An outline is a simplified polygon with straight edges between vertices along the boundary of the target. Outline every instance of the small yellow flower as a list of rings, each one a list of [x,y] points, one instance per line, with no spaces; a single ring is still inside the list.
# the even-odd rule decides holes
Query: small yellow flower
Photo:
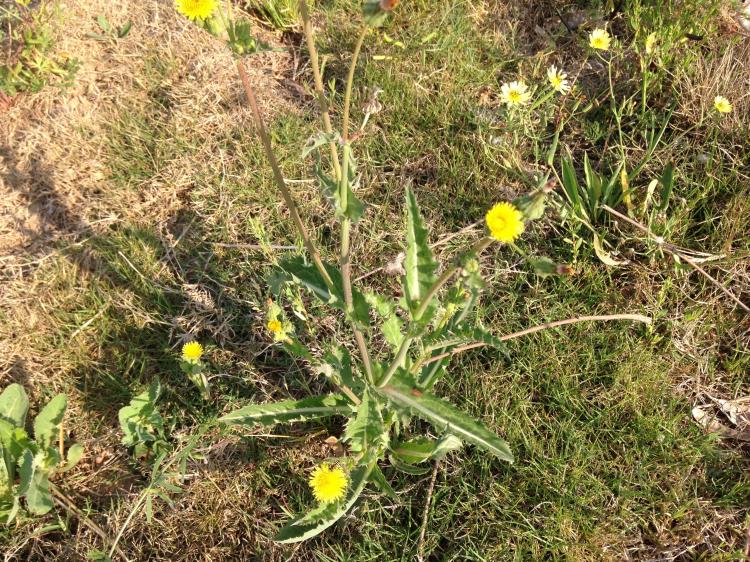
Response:
[[[197,362],[202,357],[203,351],[202,345],[198,342],[192,341],[183,345],[182,350],[182,358],[186,361],[193,362]]]
[[[717,95],[714,100],[714,106],[716,110],[720,113],[725,114],[731,113],[733,109],[731,102],[725,97],[720,95]]]
[[[646,37],[645,45],[645,49],[646,53],[650,55],[654,52],[656,45],[657,39],[657,35],[654,31]]]
[[[279,334],[283,331],[283,327],[282,322],[276,319],[272,319],[267,322],[267,329],[274,334]]]
[[[548,80],[555,91],[564,94],[570,90],[570,86],[567,79],[567,74],[557,69],[557,67],[553,65],[548,69],[547,74]]]
[[[528,86],[522,81],[515,81],[513,82],[503,84],[501,88],[501,98],[503,102],[510,106],[527,104],[531,98],[531,94],[528,90]]]
[[[316,499],[321,503],[327,503],[336,501],[340,499],[344,496],[348,483],[348,477],[342,468],[338,467],[331,468],[326,464],[322,464],[314,469],[311,474],[309,481],[310,486]]]
[[[486,214],[486,222],[492,237],[501,242],[512,242],[522,234],[524,230],[523,214],[514,206],[510,203],[506,202],[495,204]]]
[[[201,19],[204,20],[209,19],[217,8],[217,0],[175,0],[175,6],[177,11],[191,20]]]
[[[608,32],[604,29],[595,29],[590,33],[589,40],[589,44],[592,48],[605,51],[609,49],[611,44],[611,37]]]

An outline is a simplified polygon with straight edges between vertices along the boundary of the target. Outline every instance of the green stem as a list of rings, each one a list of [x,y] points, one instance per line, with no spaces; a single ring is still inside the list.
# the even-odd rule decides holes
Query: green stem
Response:
[[[351,61],[347,78],[342,129],[342,136],[344,144],[342,154],[342,163],[340,171],[340,199],[342,208],[346,209],[348,204],[349,180],[349,162],[351,150],[348,137],[348,133],[351,98],[355,71],[362,45],[368,30],[365,26],[358,37]],[[345,305],[350,315],[353,308],[353,293],[351,277],[351,220],[345,216],[342,221],[342,228],[340,252],[340,262]],[[371,361],[364,336],[352,318],[351,323],[354,337],[363,363],[367,380],[371,385],[374,381]]]
[[[274,177],[281,194],[306,248],[310,254],[316,267],[320,273],[330,291],[334,292],[334,284],[323,264],[320,254],[309,236],[305,227],[299,215],[295,202],[285,182],[284,178],[272,147],[271,140],[260,112],[254,92],[241,59],[238,59],[236,65],[251,107],[267,158],[272,168]]]
[[[303,29],[306,39],[313,74],[315,89],[325,133],[330,135],[333,131],[329,109],[329,104],[324,89],[320,70],[318,54],[315,44],[313,32],[306,0],[300,0],[300,11],[303,23]],[[336,179],[340,181],[341,175],[341,171],[336,144],[332,140],[329,144],[330,153]]]
[[[457,272],[462,268],[460,259],[445,271],[436,281],[432,286],[422,301],[419,307],[415,313],[413,322],[418,321],[427,309],[430,303],[440,290],[453,276]],[[402,366],[409,348],[412,342],[416,337],[411,335],[407,335],[402,342],[393,361],[378,383],[378,387],[383,387],[388,383],[398,368]],[[481,253],[494,241],[492,237],[486,236],[475,243],[465,255],[475,255]]]

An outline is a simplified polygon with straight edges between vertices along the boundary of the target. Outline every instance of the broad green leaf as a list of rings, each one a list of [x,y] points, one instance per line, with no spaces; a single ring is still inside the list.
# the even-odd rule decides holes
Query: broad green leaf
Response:
[[[400,499],[393,488],[387,480],[381,469],[375,464],[370,476],[370,481],[376,485],[378,489],[382,492],[394,502],[400,502]]]
[[[319,272],[314,265],[307,264],[302,256],[293,256],[279,261],[279,267],[287,275],[288,279],[308,289],[323,302],[341,310],[347,312],[344,299],[343,282],[340,271],[333,266],[325,265],[327,271],[333,282],[333,292],[330,291]],[[369,306],[362,293],[353,288],[352,297],[353,303],[352,318],[361,327],[366,329],[369,324]]]
[[[451,434],[446,434],[438,439],[432,439],[425,437],[420,437],[406,441],[397,443],[396,446],[390,449],[392,454],[400,461],[407,464],[417,464],[429,460],[434,459],[438,460],[444,458],[448,452],[462,448],[462,443],[460,439]]]
[[[358,222],[364,213],[365,209],[364,203],[356,197],[352,189],[357,183],[355,172],[352,168],[354,164],[350,161],[348,169],[347,195],[345,205],[340,195],[340,186],[335,179],[324,173],[321,166],[316,166],[315,171],[321,193],[334,209],[335,216],[339,218],[348,218],[354,223]]]
[[[35,441],[43,448],[51,447],[57,437],[59,427],[63,419],[67,406],[67,400],[65,394],[58,394],[46,405],[42,409],[37,415],[34,421],[34,431]]]
[[[350,509],[361,494],[377,461],[373,460],[365,464],[356,467],[349,475],[349,489],[344,500],[319,507],[313,510],[314,517],[302,516],[291,521],[275,536],[274,541],[281,543],[296,543],[314,537],[335,523]]]
[[[459,410],[449,403],[427,392],[418,390],[412,379],[401,370],[391,380],[389,384],[379,389],[381,393],[396,404],[408,408],[415,415],[429,422],[438,430],[450,433],[491,453],[502,460],[513,462],[513,457],[506,443],[501,439],[481,424]]]
[[[372,292],[365,293],[365,298],[375,311],[383,320],[381,326],[381,330],[386,341],[394,351],[398,350],[404,338],[403,331],[403,322],[397,314],[395,304],[391,301],[382,296]]]
[[[407,211],[406,232],[406,249],[404,263],[405,274],[403,278],[404,295],[413,317],[422,301],[436,281],[435,271],[438,265],[434,259],[433,255],[428,243],[428,232],[423,222],[415,196],[411,188],[406,188],[406,207]],[[431,319],[436,305],[435,298],[425,313],[422,319],[414,319],[426,323]]]
[[[388,434],[380,407],[377,401],[366,389],[362,396],[362,400],[357,409],[356,415],[348,420],[344,434],[343,440],[349,443],[350,448],[353,452],[357,453],[380,449],[387,444]]]
[[[302,158],[307,158],[312,152],[318,152],[320,148],[333,142],[338,144],[341,140],[340,134],[337,132],[333,132],[329,134],[322,131],[319,131],[318,133],[310,137],[305,145],[301,154]]]
[[[29,487],[25,494],[27,505],[30,512],[36,515],[42,515],[50,511],[53,506],[53,502],[49,487],[48,473],[39,470],[35,470],[32,477]]]
[[[581,201],[578,182],[576,177],[576,173],[569,152],[567,156],[561,157],[562,179],[563,190],[567,198],[574,213],[581,218],[588,220],[588,215],[586,211],[583,207]]]
[[[299,422],[337,415],[349,415],[352,411],[351,405],[346,397],[340,394],[332,394],[328,395],[311,397],[299,400],[288,400],[267,404],[252,404],[234,411],[220,418],[219,421],[232,424],[250,426],[257,424],[269,424]]]
[[[584,153],[584,169],[587,191],[589,202],[589,207],[592,211],[597,208],[601,201],[602,193],[602,180],[599,174],[592,167],[587,153]]]
[[[0,420],[4,420],[17,427],[24,428],[29,406],[28,398],[24,389],[21,385],[14,383],[5,388],[0,396]]]
[[[62,471],[66,471],[70,470],[76,466],[82,457],[84,452],[83,446],[77,443],[75,443],[69,447],[67,451],[67,455],[66,464],[59,469]]]

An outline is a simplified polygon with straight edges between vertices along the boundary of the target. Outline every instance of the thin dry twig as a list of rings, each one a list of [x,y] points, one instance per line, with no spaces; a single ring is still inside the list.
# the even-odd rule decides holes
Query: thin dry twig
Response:
[[[666,241],[664,238],[653,233],[649,228],[625,215],[606,205],[602,205],[602,208],[611,214],[625,221],[645,233],[667,252],[678,257],[686,262],[744,310],[750,313],[750,308],[746,305],[736,296],[708,273],[692,258],[672,244]]]
[[[424,546],[430,507],[434,491],[437,475],[440,465],[440,460],[436,460],[434,466],[422,516],[422,520],[417,550],[417,560],[420,562],[424,562]]]
[[[76,516],[81,522],[95,533],[108,545],[113,545],[113,548],[122,559],[127,561],[129,559],[125,554],[107,533],[98,525],[92,521],[89,517],[73,504],[73,502],[62,493],[57,487],[51,486],[51,492],[53,493],[55,502],[62,508]]]
[[[540,331],[565,325],[586,321],[632,320],[651,325],[652,321],[650,317],[638,314],[615,314],[610,315],[580,316],[557,321],[549,322],[535,326],[497,338],[501,341],[505,341]],[[489,344],[482,342],[474,342],[461,346],[457,347],[449,352],[437,355],[416,363],[412,370],[416,371],[420,367],[443,359],[471,349],[482,347]]]

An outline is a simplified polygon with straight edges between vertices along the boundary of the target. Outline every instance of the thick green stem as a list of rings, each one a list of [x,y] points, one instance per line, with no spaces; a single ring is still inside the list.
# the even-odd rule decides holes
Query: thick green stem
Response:
[[[323,264],[320,254],[309,236],[305,227],[299,215],[295,202],[286,184],[271,144],[271,140],[259,109],[254,91],[251,85],[242,61],[237,59],[237,68],[253,113],[257,128],[267,157],[273,171],[274,177],[281,194],[306,248],[310,254],[316,267],[330,290],[334,290],[333,282]]]
[[[300,11],[303,23],[303,28],[310,57],[310,61],[312,69],[315,89],[325,133],[330,135],[333,131],[329,109],[329,104],[324,89],[321,75],[317,50],[315,45],[313,32],[306,0],[300,0]],[[337,147],[335,142],[331,141],[329,144],[330,153],[336,179],[340,181],[341,175],[341,169],[338,157]]]

